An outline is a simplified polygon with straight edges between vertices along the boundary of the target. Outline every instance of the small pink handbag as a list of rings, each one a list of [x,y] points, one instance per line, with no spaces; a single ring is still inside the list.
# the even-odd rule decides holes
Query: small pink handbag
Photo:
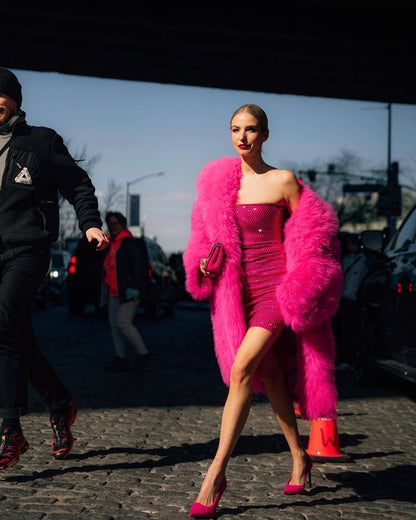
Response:
[[[206,272],[211,274],[218,275],[221,271],[222,266],[224,258],[224,248],[220,242],[216,242],[212,244],[212,245],[209,251],[206,262],[205,267]]]

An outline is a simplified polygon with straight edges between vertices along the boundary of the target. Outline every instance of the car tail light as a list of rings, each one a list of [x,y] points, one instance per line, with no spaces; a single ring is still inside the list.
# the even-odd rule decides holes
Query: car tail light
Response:
[[[75,274],[76,270],[76,266],[77,258],[76,256],[72,256],[69,263],[68,268],[68,273],[71,274]]]
[[[398,294],[402,294],[406,289],[408,293],[413,293],[413,285],[410,281],[407,285],[408,286],[404,286],[403,283],[399,282],[396,287],[396,291]]]
[[[152,272],[152,267],[150,261],[149,264],[149,269],[148,274],[150,279],[151,278],[153,273]]]

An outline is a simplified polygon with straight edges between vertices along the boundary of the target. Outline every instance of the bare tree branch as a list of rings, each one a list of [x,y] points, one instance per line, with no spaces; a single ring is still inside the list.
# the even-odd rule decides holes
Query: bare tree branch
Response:
[[[107,182],[107,189],[102,198],[102,201],[100,201],[100,210],[103,217],[109,211],[122,211],[122,208],[125,203],[125,197],[122,191],[122,184],[118,183],[113,179],[109,179]]]
[[[62,250],[65,246],[65,239],[69,237],[81,237],[81,233],[78,227],[78,225],[75,211],[71,204],[59,193],[58,203],[59,207],[60,225],[59,232],[58,245]],[[90,177],[92,177],[92,169],[98,162],[100,158],[99,155],[88,157],[87,152],[87,148],[85,145],[81,151],[71,154],[76,162],[81,163],[80,166],[87,172]],[[65,144],[67,148],[69,148],[69,144],[67,141]]]

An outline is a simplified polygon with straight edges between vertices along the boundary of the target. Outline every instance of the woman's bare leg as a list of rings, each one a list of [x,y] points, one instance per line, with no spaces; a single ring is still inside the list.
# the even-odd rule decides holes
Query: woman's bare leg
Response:
[[[280,362],[274,349],[272,347],[267,353],[260,364],[259,369],[260,375],[264,384],[268,398],[287,442],[293,459],[293,466],[292,475],[290,483],[295,485],[303,483],[304,472],[306,465],[306,453],[301,441],[297,425],[293,404],[286,382],[283,370]]]
[[[218,449],[205,478],[196,501],[204,505],[209,505],[213,503],[217,492],[223,478],[229,460],[246,422],[251,406],[253,391],[253,376],[259,364],[274,340],[271,332],[259,327],[253,327],[248,330],[240,346],[235,358],[231,372],[229,392],[223,411]]]

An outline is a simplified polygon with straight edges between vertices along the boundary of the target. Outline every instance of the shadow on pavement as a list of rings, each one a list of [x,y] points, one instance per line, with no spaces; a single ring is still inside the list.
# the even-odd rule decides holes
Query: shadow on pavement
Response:
[[[70,316],[66,307],[51,307],[44,311],[34,311],[34,329],[40,347],[62,380],[70,389],[79,408],[99,408],[195,406],[223,406],[228,391],[221,379],[214,352],[211,324],[208,308],[177,307],[176,316],[160,316],[155,320],[148,319],[143,315],[137,314],[136,325],[154,358],[145,369],[118,373],[107,372],[104,367],[112,361],[114,354],[108,322],[91,315],[76,318]],[[362,388],[356,382],[352,373],[336,373],[340,399],[349,399],[397,395],[401,390],[391,385],[380,388]],[[29,411],[44,411],[36,395],[30,392]],[[262,395],[256,395],[255,400],[261,401],[266,398]],[[131,359],[135,353],[130,352]]]
[[[283,503],[263,504],[237,507],[233,508],[221,508],[218,512],[216,518],[227,515],[240,515],[246,511],[267,510],[284,510],[298,507],[311,508],[322,506],[335,508],[341,505],[355,504],[361,502],[369,503],[381,500],[385,502],[392,501],[412,503],[415,499],[414,484],[416,477],[416,467],[409,465],[400,465],[383,470],[367,472],[349,472],[327,474],[328,478],[341,482],[337,485],[326,487],[322,486],[316,487],[306,493],[302,499]],[[347,497],[337,497],[331,498],[331,495],[342,489],[351,489],[351,495]],[[325,498],[317,498],[320,494],[325,494]]]

